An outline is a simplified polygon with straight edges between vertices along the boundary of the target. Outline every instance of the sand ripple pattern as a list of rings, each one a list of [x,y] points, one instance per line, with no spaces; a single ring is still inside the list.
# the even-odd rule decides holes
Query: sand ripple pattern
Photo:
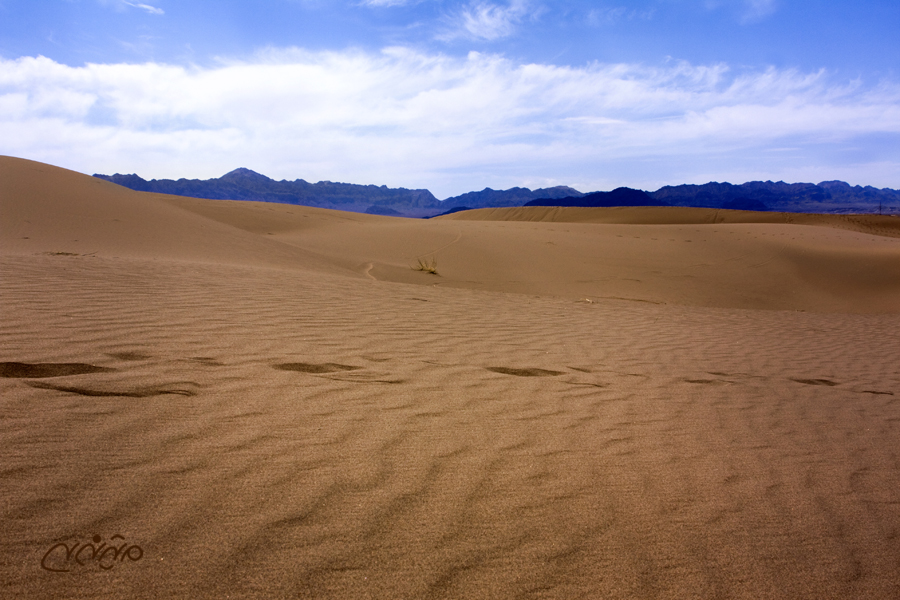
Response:
[[[900,598],[900,363],[897,359],[898,317],[692,308],[607,300],[589,304],[519,295],[418,287],[240,267],[40,256],[2,259],[2,353],[0,388],[0,510],[5,534],[0,540],[0,578],[9,597],[93,598],[98,594],[134,598]],[[74,576],[40,570],[40,556],[54,543],[118,533],[143,546],[145,559],[107,572],[87,567]],[[82,364],[96,369],[42,374],[25,365]]]

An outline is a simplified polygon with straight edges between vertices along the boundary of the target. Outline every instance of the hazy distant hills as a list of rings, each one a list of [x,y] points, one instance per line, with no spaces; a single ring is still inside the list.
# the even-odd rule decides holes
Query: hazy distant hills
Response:
[[[819,183],[750,182],[739,185],[712,182],[702,185],[666,186],[652,193],[623,187],[609,192],[582,193],[570,187],[562,186],[533,190],[518,187],[507,190],[486,189],[467,193],[440,201],[429,190],[328,182],[309,183],[302,179],[277,181],[245,168],[239,168],[219,178],[204,180],[146,180],[135,174],[93,175],[134,190],[213,199],[247,200],[294,204],[374,214],[415,217],[424,217],[466,209],[531,205],[539,206],[684,206],[749,210],[828,213],[845,213],[900,212],[900,190],[853,186],[840,181],[827,181]]]
[[[650,194],[656,201],[663,201],[675,206],[687,206],[752,210],[770,210],[790,212],[877,212],[881,202],[883,211],[897,212],[900,208],[900,191],[887,188],[880,189],[869,186],[853,186],[841,181],[827,181],[816,184],[807,183],[763,182],[756,181],[737,185],[726,183],[710,183],[699,185],[666,186]]]
[[[578,196],[555,199],[551,198],[542,198],[527,202],[524,206],[552,206],[585,207],[644,206],[666,206],[670,204],[661,200],[657,200],[646,192],[625,187],[621,187],[609,192],[595,192]]]
[[[423,210],[430,214],[441,204],[428,190],[392,189],[385,186],[361,185],[324,181],[312,184],[301,179],[293,181],[277,181],[245,168],[238,168],[219,178],[205,180],[187,179],[172,180],[164,179],[147,181],[135,174],[129,175],[116,174],[111,176],[95,174],[95,176],[135,190],[212,199],[247,200],[303,205],[357,212],[368,212],[378,214],[398,214],[396,207],[404,209],[403,213]]]
[[[619,188],[610,192],[599,192],[564,198],[543,198],[528,202],[525,206],[567,206],[590,207],[631,206],[676,206],[768,211],[834,213],[877,212],[880,205],[883,212],[897,212],[900,208],[900,191],[857,186],[838,181],[823,182],[817,185],[806,183],[752,182],[737,185],[713,182],[702,185],[666,186],[654,192],[645,192],[628,188]]]
[[[454,197],[448,198],[441,202],[441,207],[452,208],[466,207],[471,208],[483,208],[520,206],[537,199],[557,199],[579,197],[584,195],[577,190],[566,186],[558,186],[551,188],[544,188],[533,190],[526,188],[516,187],[505,190],[494,190],[489,188],[476,192],[470,192]]]

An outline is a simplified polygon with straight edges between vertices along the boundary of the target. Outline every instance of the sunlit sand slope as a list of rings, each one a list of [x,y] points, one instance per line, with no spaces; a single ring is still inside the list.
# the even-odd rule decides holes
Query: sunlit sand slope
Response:
[[[332,259],[336,265],[382,280],[578,299],[621,298],[651,302],[723,307],[854,312],[900,312],[900,218],[871,216],[793,215],[698,209],[486,209],[425,221],[392,218],[245,202],[215,202],[171,197],[166,201],[193,212]],[[439,277],[411,270],[418,260],[435,261]],[[501,212],[514,221],[464,220],[465,215],[496,215]],[[569,221],[527,221],[534,214],[553,215],[568,214]]]
[[[626,224],[679,224],[683,225],[753,223],[816,225],[900,238],[900,218],[887,215],[847,215],[768,212],[678,207],[622,207],[600,208],[546,207],[514,207],[510,208],[497,208],[463,211],[440,217],[447,220],[506,221]]]
[[[889,282],[880,291],[859,268],[896,250],[896,239],[815,226],[755,224],[692,226],[410,221],[282,206],[193,200],[125,192],[52,167],[1,159],[0,352],[0,576],[5,596],[20,598],[753,598],[896,598],[900,593],[900,454],[900,370],[896,342],[900,324]],[[608,273],[605,286],[628,293],[615,274],[627,271],[614,260],[588,265],[611,251],[653,278],[659,304],[594,296],[587,303],[567,273]],[[796,307],[830,312],[781,311],[764,292],[760,270],[788,279],[802,292],[799,300],[771,286]],[[680,269],[677,257],[707,261],[711,274],[690,285],[649,266],[656,260]],[[116,561],[65,550],[93,542],[127,548]],[[766,310],[742,307],[723,286],[744,284]],[[438,276],[409,270],[418,256],[437,257]],[[834,279],[809,279],[831,251]],[[744,277],[724,280],[726,257]],[[854,276],[871,287],[852,295]],[[553,285],[523,276],[541,272]]]
[[[900,218],[785,214],[665,208],[596,209],[521,208],[471,211],[433,220],[398,219],[278,204],[202,200],[134,192],[105,182],[38,163],[7,158],[0,161],[5,191],[1,229],[7,251],[30,254],[49,252],[274,266],[290,269],[313,269],[370,279],[579,299],[622,298],[650,302],[705,306],[868,313],[900,311]],[[438,276],[412,270],[420,259],[437,264]],[[503,216],[513,221],[465,220],[465,216],[494,219]]]

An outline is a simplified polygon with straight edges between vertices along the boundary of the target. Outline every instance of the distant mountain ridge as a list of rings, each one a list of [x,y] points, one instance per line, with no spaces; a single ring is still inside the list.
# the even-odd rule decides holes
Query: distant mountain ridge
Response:
[[[543,198],[528,202],[523,206],[556,206],[579,207],[656,206],[668,206],[668,203],[655,199],[646,192],[625,187],[619,187],[610,192],[595,192],[574,197],[568,197],[559,199]]]
[[[774,182],[762,182],[750,182],[739,185],[713,182],[701,185],[666,186],[654,192],[645,192],[624,187],[608,192],[597,192],[559,199],[543,198],[528,202],[524,206],[559,206],[582,207],[640,206],[673,206],[765,211],[838,213],[890,211],[900,212],[900,191],[887,188],[880,189],[869,186],[851,186],[845,182],[829,181],[818,184]]]
[[[527,188],[516,187],[505,190],[494,190],[488,187],[481,191],[465,193],[442,201],[440,206],[450,208],[465,206],[475,206],[482,208],[521,206],[527,202],[542,198],[559,199],[557,198],[579,197],[584,194],[568,186],[557,186],[550,188],[540,188],[533,191]]]
[[[622,187],[609,192],[584,193],[567,186],[535,189],[516,187],[505,190],[482,189],[439,201],[428,189],[412,189],[322,181],[312,184],[302,179],[277,181],[247,168],[238,168],[216,179],[146,180],[135,174],[93,175],[99,178],[136,190],[211,199],[244,200],[284,203],[391,216],[427,217],[466,209],[527,206],[683,206],[711,208],[794,212],[869,213],[881,210],[887,213],[900,213],[900,190],[853,186],[841,181],[825,181],[818,184],[757,181],[737,185],[715,182],[699,185],[666,186],[651,192]]]
[[[734,208],[754,210],[774,210],[788,212],[845,212],[855,210],[870,212],[877,209],[880,202],[883,208],[890,206],[895,212],[900,206],[900,191],[887,188],[880,189],[869,186],[853,186],[841,181],[826,181],[816,184],[754,181],[739,185],[712,182],[702,185],[666,186],[650,194],[656,200],[664,201],[674,206],[688,206],[718,208]]]
[[[167,180],[145,180],[135,174],[126,175],[116,174],[111,176],[98,174],[94,176],[135,190],[211,199],[246,200],[303,205],[357,212],[372,212],[378,214],[380,210],[387,214],[397,212],[396,205],[414,211],[421,209],[427,213],[440,206],[439,201],[427,190],[399,188],[388,188],[384,186],[350,184],[322,181],[313,184],[301,179],[277,181],[246,168],[238,168],[218,178],[203,180],[191,179]]]

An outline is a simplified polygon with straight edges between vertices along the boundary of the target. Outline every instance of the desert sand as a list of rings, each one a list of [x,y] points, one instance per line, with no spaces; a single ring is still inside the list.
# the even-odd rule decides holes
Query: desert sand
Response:
[[[193,199],[135,192],[71,171],[18,158],[0,157],[0,515],[0,596],[12,598],[810,598],[899,598],[900,579],[900,217],[767,214],[693,209],[504,209],[472,211],[425,221],[353,214],[297,206]],[[436,266],[436,274],[411,269],[420,259]]]

